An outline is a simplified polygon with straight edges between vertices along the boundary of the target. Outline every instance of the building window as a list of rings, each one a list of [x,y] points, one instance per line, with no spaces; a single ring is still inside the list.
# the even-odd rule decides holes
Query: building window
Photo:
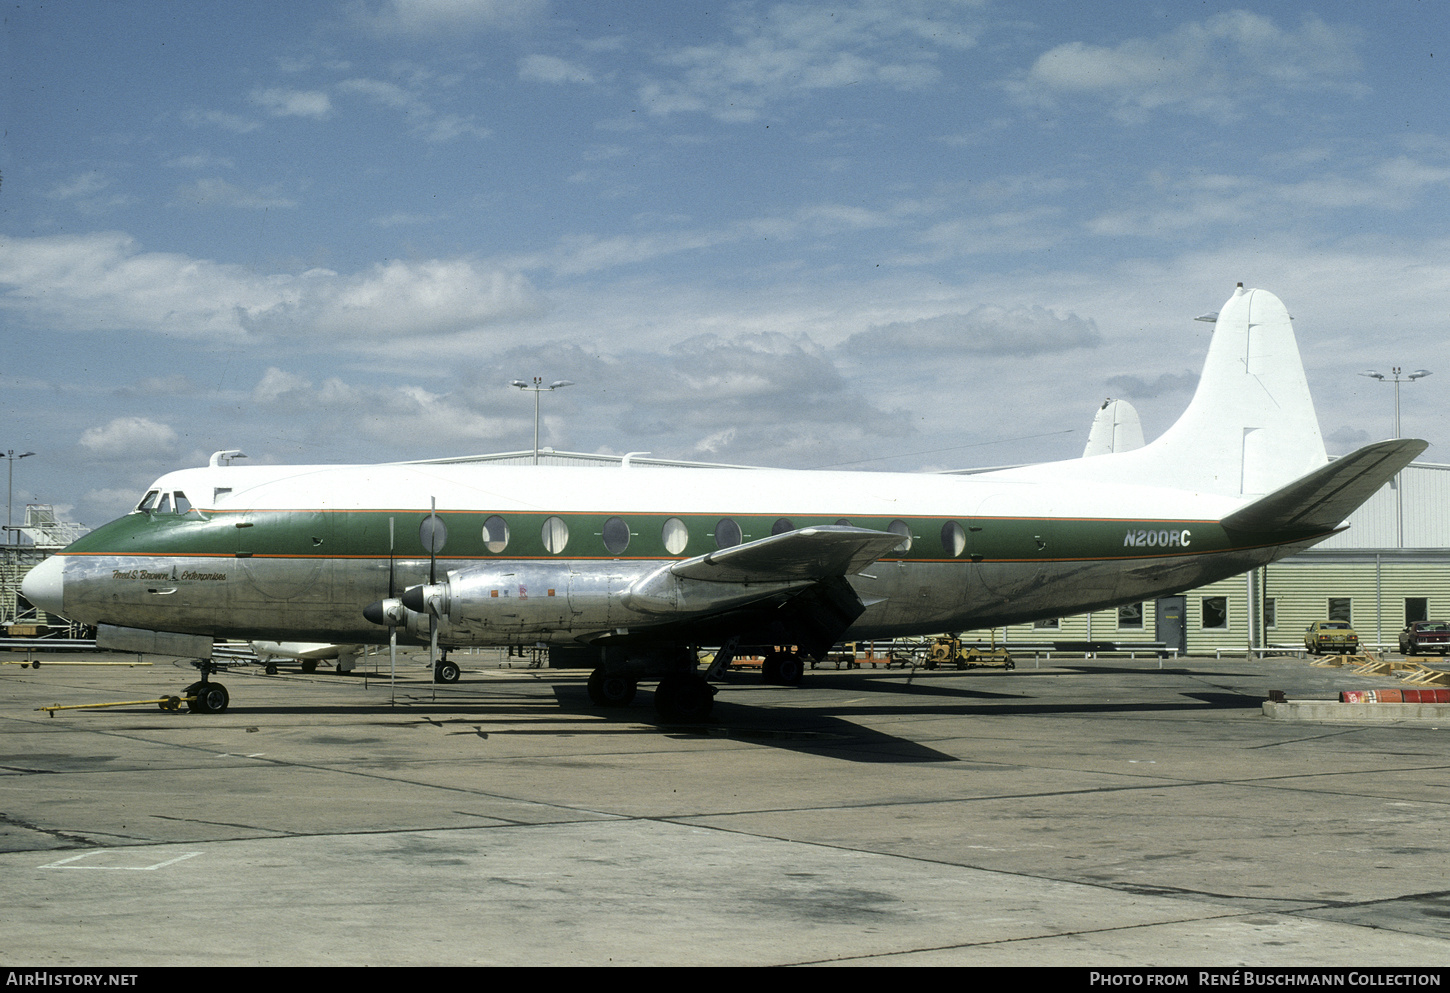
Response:
[[[1417,621],[1424,621],[1429,619],[1428,610],[1428,597],[1407,597],[1404,602],[1405,616],[1405,627]]]
[[[1223,596],[1214,596],[1201,598],[1201,630],[1226,630],[1228,626],[1227,598]]]
[[[1265,597],[1263,603],[1262,621],[1265,629],[1273,629],[1277,627],[1276,616],[1276,599],[1271,597]]]
[[[1143,604],[1139,602],[1120,606],[1117,611],[1118,615],[1117,626],[1119,630],[1143,630]]]
[[[1034,629],[1047,630],[1058,630],[1060,627],[1060,618],[1051,618],[1034,621],[1033,625]]]
[[[1328,598],[1328,619],[1334,621],[1342,621],[1352,625],[1352,598],[1342,597]]]

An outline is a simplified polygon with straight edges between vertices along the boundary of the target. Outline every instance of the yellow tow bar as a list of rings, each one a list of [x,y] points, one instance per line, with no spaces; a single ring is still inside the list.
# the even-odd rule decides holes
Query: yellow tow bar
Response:
[[[36,710],[47,712],[52,718],[57,710],[94,709],[111,707],[156,704],[163,711],[178,711],[182,703],[193,703],[195,698],[188,696],[168,696],[157,699],[113,702],[75,705],[54,705],[36,708]]]
[[[105,661],[47,661],[46,666],[122,666],[126,667],[145,666],[150,666],[154,663],[141,661],[127,662]],[[0,660],[0,665],[10,665],[19,664],[22,668],[31,667],[37,669],[41,668],[41,660],[28,660],[24,661]]]

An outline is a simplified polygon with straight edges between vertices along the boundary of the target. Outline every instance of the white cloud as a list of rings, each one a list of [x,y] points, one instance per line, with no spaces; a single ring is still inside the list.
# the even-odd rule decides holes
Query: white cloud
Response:
[[[1244,11],[1231,11],[1186,24],[1157,38],[1131,38],[1112,47],[1073,42],[1058,46],[1040,56],[1023,79],[1009,88],[1026,101],[1051,105],[1059,98],[1073,96],[1093,98],[1109,104],[1120,118],[1136,121],[1151,111],[1167,109],[1228,121],[1242,113],[1250,100],[1260,110],[1263,101],[1283,92],[1327,90],[1358,95],[1366,90],[1353,80],[1359,69],[1356,32],[1331,26],[1312,15],[1306,16],[1298,29],[1282,29],[1268,18]]]
[[[1450,168],[1415,160],[1405,155],[1387,159],[1355,162],[1334,161],[1339,168],[1280,182],[1263,176],[1193,171],[1180,176],[1154,171],[1145,178],[1141,195],[1122,198],[1132,205],[1102,213],[1085,222],[1089,233],[1105,236],[1177,237],[1184,231],[1202,232],[1216,226],[1291,227],[1336,211],[1363,209],[1400,211],[1437,204],[1450,186]]]
[[[588,70],[555,56],[536,54],[519,59],[519,78],[523,80],[555,84],[572,83],[592,84],[596,81]]]
[[[286,372],[275,367],[269,367],[253,391],[251,399],[260,404],[274,404],[289,394],[301,393],[310,390],[312,383],[300,376]]]
[[[384,0],[358,8],[354,21],[365,30],[380,36],[430,36],[464,34],[480,31],[520,29],[536,22],[548,9],[548,0]]]
[[[512,421],[474,409],[472,396],[436,393],[414,385],[357,385],[332,376],[318,385],[301,375],[270,366],[252,392],[252,400],[270,415],[324,424],[325,434],[361,435],[390,446],[425,443],[448,451],[471,450],[473,446],[495,443],[516,426]]]
[[[99,457],[109,459],[158,457],[174,451],[178,438],[177,432],[169,426],[141,417],[134,416],[111,419],[106,425],[85,430],[78,443]]]
[[[251,92],[250,98],[253,103],[263,108],[274,117],[292,116],[320,118],[327,116],[331,110],[331,102],[327,93],[322,91],[304,91],[279,88],[270,88]]]
[[[523,275],[484,269],[467,259],[382,262],[363,274],[347,277],[320,271],[297,283],[297,292],[287,294],[271,307],[244,315],[243,324],[251,330],[316,334],[354,340],[361,338],[400,338],[454,333],[505,320],[515,320],[542,313],[546,303]]]
[[[366,97],[381,106],[402,112],[411,132],[431,142],[445,142],[461,136],[489,137],[490,130],[477,124],[473,117],[439,112],[415,91],[392,82],[367,78],[349,78],[338,85],[339,92]]]
[[[1103,340],[1094,322],[1072,314],[1062,317],[1043,307],[1005,307],[981,305],[966,313],[951,313],[912,321],[884,324],[853,336],[842,345],[843,353],[860,355],[866,358],[889,356],[908,359],[913,363],[930,360],[929,356],[958,357],[970,354],[1023,357],[1099,346]]]
[[[163,164],[169,167],[189,169],[218,168],[235,168],[235,163],[231,158],[203,152],[186,155],[175,156],[165,160]]]
[[[392,261],[351,276],[317,268],[298,274],[262,275],[245,268],[171,253],[143,252],[125,233],[109,232],[88,235],[20,238],[0,237],[0,287],[10,287],[0,298],[0,309],[36,324],[54,323],[74,330],[139,330],[193,337],[235,337],[253,334],[300,336],[326,335],[344,341],[446,334],[541,313],[547,304],[525,277],[464,259]]]
[[[99,215],[128,206],[136,201],[134,194],[119,192],[105,192],[114,189],[114,179],[98,170],[88,170],[54,186],[45,194],[51,199],[68,203],[81,214],[89,216]]]
[[[190,109],[183,113],[182,117],[185,122],[193,126],[208,125],[220,127],[235,134],[246,134],[258,129],[263,125],[255,120],[221,111],[205,111]]]
[[[245,189],[220,178],[203,178],[176,188],[175,198],[177,202],[196,207],[223,207],[258,210],[295,208],[298,204],[294,199],[259,191]]]
[[[736,8],[735,41],[678,47],[663,53],[657,59],[665,78],[649,79],[638,88],[641,101],[655,115],[703,111],[723,121],[753,121],[773,102],[818,91],[872,84],[900,90],[918,90],[938,82],[942,73],[935,61],[941,49],[965,49],[975,45],[977,28],[966,5],[920,0],[901,2],[862,0],[856,3],[818,7],[779,3],[758,14],[750,7]]]
[[[69,180],[53,187],[47,195],[53,199],[68,200],[86,197],[92,197],[111,185],[112,180],[97,170],[89,170],[75,176]]]

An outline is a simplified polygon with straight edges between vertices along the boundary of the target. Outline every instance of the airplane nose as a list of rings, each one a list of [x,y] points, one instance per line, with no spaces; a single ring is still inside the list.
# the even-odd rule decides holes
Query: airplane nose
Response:
[[[63,601],[63,581],[64,559],[60,556],[52,556],[31,569],[23,578],[21,589],[24,597],[37,607],[47,612],[64,616]]]

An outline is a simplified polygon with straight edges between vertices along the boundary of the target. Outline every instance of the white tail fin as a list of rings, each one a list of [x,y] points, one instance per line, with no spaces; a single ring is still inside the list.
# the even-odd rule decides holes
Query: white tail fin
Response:
[[[1216,317],[1214,334],[1195,396],[1179,420],[1154,442],[1137,450],[1005,472],[1013,478],[1035,478],[1040,468],[1053,478],[1165,486],[1227,496],[1264,495],[1327,464],[1327,457],[1289,315],[1277,296],[1260,289],[1245,290],[1241,284]]]
[[[1241,284],[1217,316],[1215,331],[1196,393],[1187,410],[1167,432],[1144,450],[1144,470],[1168,470],[1179,486],[1226,495],[1265,494],[1326,464],[1327,457],[1289,314],[1280,299],[1261,289],[1244,290]]]
[[[1136,410],[1127,400],[1106,399],[1095,416],[1083,454],[1084,458],[1133,450],[1143,447],[1144,443],[1140,420]]]

